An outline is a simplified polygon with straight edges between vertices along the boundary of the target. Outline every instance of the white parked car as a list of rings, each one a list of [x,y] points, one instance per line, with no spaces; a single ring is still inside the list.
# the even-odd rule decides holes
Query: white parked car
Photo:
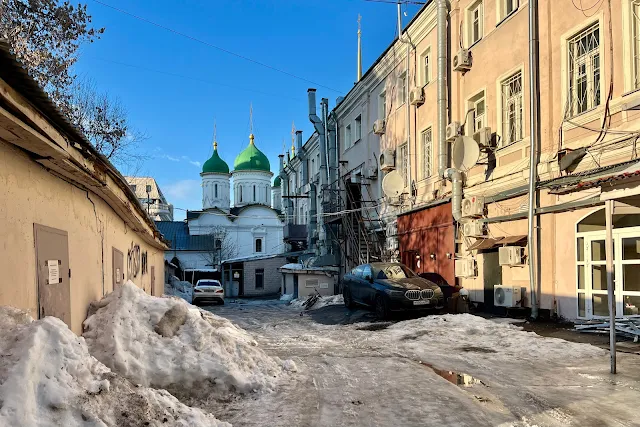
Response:
[[[220,304],[224,304],[224,290],[220,282],[214,279],[200,279],[196,284],[193,295],[192,304],[197,305],[202,302],[212,302],[214,301]]]

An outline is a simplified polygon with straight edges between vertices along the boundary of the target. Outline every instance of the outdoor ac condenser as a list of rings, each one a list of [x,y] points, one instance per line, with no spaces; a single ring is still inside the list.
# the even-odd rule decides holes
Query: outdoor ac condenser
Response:
[[[523,297],[525,294],[521,287],[510,286],[504,285],[494,285],[494,305],[502,307],[518,307],[523,305]]]
[[[476,268],[475,259],[471,258],[463,258],[455,260],[454,268],[456,277],[464,278],[471,277],[476,277]]]

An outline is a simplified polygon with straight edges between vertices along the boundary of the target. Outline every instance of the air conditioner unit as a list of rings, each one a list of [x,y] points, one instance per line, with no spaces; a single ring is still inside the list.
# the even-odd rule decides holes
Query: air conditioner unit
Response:
[[[526,292],[523,292],[521,287],[517,287],[504,285],[494,285],[494,305],[502,307],[517,307],[523,305],[523,298]]]
[[[411,90],[409,96],[409,101],[411,105],[420,105],[424,103],[424,97],[423,88],[421,87],[416,87]]]
[[[373,124],[373,130],[374,134],[381,135],[385,134],[385,120],[381,119],[377,120],[375,120]]]
[[[386,149],[381,152],[380,158],[380,168],[386,172],[391,171],[395,169],[395,150],[391,149]]]
[[[471,258],[464,258],[455,260],[454,268],[455,272],[455,277],[465,278],[472,277],[476,277],[476,266],[475,259]]]
[[[524,248],[520,246],[507,246],[499,248],[499,265],[514,266],[523,265],[524,261],[523,256]]]
[[[370,166],[365,169],[365,177],[369,179],[377,179],[378,173],[378,168],[375,166]]]
[[[470,70],[472,66],[472,56],[471,52],[467,49],[460,49],[456,55],[453,59],[453,70],[459,72],[465,72]]]
[[[484,224],[479,221],[470,221],[463,224],[463,233],[465,237],[483,237],[485,233],[485,229]]]
[[[484,197],[480,196],[465,197],[462,202],[462,217],[467,218],[480,217],[484,215],[484,208],[485,204],[484,201]]]
[[[452,141],[457,137],[461,135],[461,126],[460,122],[454,121],[447,125],[446,130],[446,140],[450,142],[451,141]]]
[[[473,137],[480,147],[481,148],[486,148],[491,147],[495,145],[492,136],[492,132],[490,127],[483,127],[478,132],[474,133]]]

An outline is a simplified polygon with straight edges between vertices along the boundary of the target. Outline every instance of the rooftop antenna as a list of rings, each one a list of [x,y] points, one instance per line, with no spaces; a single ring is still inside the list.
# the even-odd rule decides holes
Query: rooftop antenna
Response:
[[[357,81],[360,81],[362,77],[362,57],[361,36],[361,18],[362,18],[360,14],[358,14],[358,38],[357,67]]]

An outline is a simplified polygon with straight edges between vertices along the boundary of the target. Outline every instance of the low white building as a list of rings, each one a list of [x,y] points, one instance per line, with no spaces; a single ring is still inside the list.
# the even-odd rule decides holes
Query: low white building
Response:
[[[317,291],[322,297],[336,294],[336,287],[339,271],[339,267],[316,267],[306,266],[300,263],[290,263],[284,265],[278,269],[283,274],[283,284],[282,295],[293,295],[293,298],[305,298]]]
[[[158,222],[158,226],[166,239],[171,242],[171,249],[164,255],[167,260],[178,258],[182,269],[205,269],[216,268],[226,259],[280,254],[284,252],[283,235],[283,221],[280,211],[271,206],[272,200],[272,191],[277,192],[279,188],[278,182],[271,183],[272,174],[268,158],[257,148],[252,133],[248,146],[236,157],[232,173],[226,162],[220,158],[215,141],[213,155],[204,163],[201,175],[202,179],[202,197],[203,209],[198,211],[188,211],[185,222]],[[231,206],[231,191],[233,191],[234,206]]]

